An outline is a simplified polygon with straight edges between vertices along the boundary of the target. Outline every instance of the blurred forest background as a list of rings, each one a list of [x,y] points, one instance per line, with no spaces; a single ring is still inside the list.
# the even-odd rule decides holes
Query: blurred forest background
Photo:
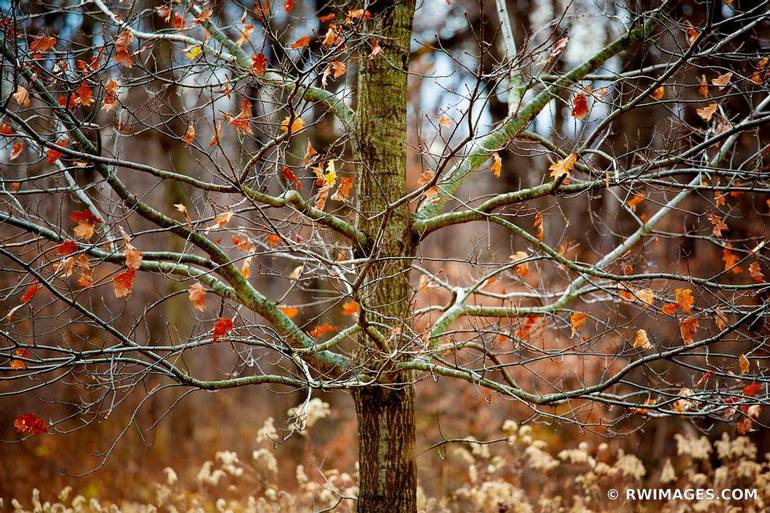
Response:
[[[98,419],[67,434],[37,437],[15,444],[13,417],[28,411],[63,411],[64,405],[50,401],[79,391],[63,387],[21,397],[0,397],[0,437],[7,443],[0,444],[0,497],[27,495],[33,486],[54,494],[67,484],[87,494],[139,500],[151,492],[143,483],[165,480],[164,467],[171,466],[181,475],[196,476],[202,463],[224,449],[251,455],[258,429],[272,416],[279,431],[286,426],[288,410],[304,398],[272,387],[249,387],[217,393],[195,392],[182,398],[174,392],[157,395],[143,405],[137,418],[130,417],[143,396],[134,394],[117,406],[109,420]],[[549,419],[531,419],[529,408],[473,387],[441,381],[418,386],[418,436],[420,451],[445,438],[498,438],[505,419],[528,423],[535,434],[556,450],[573,447],[578,439],[595,446],[601,443],[638,455],[648,469],[660,469],[666,458],[675,456],[675,433],[702,434],[713,440],[735,427],[678,418],[649,420],[636,415],[612,430],[581,427]],[[466,69],[492,67],[501,60],[503,51],[495,5],[491,0],[426,0],[417,6],[410,78],[409,140],[429,145],[439,119],[453,108],[455,93],[474,81]],[[570,69],[618,35],[629,11],[611,2],[583,0],[508,0],[516,39],[523,53],[568,35],[570,41],[555,70]],[[317,395],[330,404],[330,414],[314,425],[309,436],[295,436],[274,448],[281,482],[294,482],[296,465],[302,464],[308,472],[331,467],[352,472],[355,462],[355,420],[351,398],[334,393]],[[546,232],[561,234],[567,254],[590,260],[615,245],[635,224],[612,194],[594,193],[561,202],[561,215],[548,217]],[[682,135],[668,121],[672,104],[699,95],[695,88],[673,87],[666,89],[667,98],[624,115],[607,139],[616,143],[616,156],[630,163],[665,150]],[[448,277],[465,273],[462,261],[480,254],[498,254],[503,261],[516,250],[510,237],[499,229],[465,223],[434,235],[429,244],[436,256],[457,255],[461,262],[437,264]],[[99,29],[65,0],[51,1],[0,0],[4,14],[14,1],[34,15],[28,32],[55,34],[74,45],[98,45]],[[129,118],[120,120],[122,155],[163,168],[195,170],[197,165],[186,145],[139,126]],[[530,141],[518,140],[503,159],[502,184],[487,172],[479,175],[465,193],[476,198],[499,186],[512,190],[537,184],[550,163]],[[123,100],[147,121],[152,118],[174,134],[184,134],[187,122],[172,115],[196,99],[184,97],[158,77],[156,82],[133,88]],[[719,272],[723,265],[717,248],[683,237],[679,243],[660,245],[643,256],[649,267],[665,270],[688,269],[704,276]],[[555,99],[536,121],[534,131],[563,145],[603,119],[599,105],[583,124],[570,117],[570,97]],[[734,215],[742,220],[730,226],[731,238],[767,233],[769,195],[733,195],[728,199]],[[437,495],[450,491],[464,480],[439,449],[419,455],[421,486]],[[148,332],[181,337],[195,326],[185,292],[148,317]],[[668,61],[668,56],[658,48],[642,45],[611,59],[606,68],[616,73]],[[770,22],[764,21],[745,40],[733,42],[742,55],[762,55],[770,51]],[[139,280],[125,308],[139,308],[176,285]],[[215,1],[211,6],[221,26],[234,26],[252,3]],[[689,213],[687,204],[660,227],[674,232],[701,229],[709,222]],[[311,133],[313,147],[322,148],[334,143],[340,128],[319,112],[318,125]],[[188,190],[178,184],[167,182],[146,192],[169,205],[186,202]],[[318,14],[332,10],[324,0],[297,0],[294,14],[303,14],[312,29]],[[505,99],[492,94],[482,108],[487,125],[498,122],[508,114]],[[678,3],[677,13],[697,25],[703,21],[704,8],[694,1]],[[224,347],[207,351],[189,364],[202,369],[223,365],[217,355]],[[287,45],[308,30],[294,22],[283,31],[280,12],[274,20]],[[272,282],[268,263],[260,263],[258,287],[269,292],[280,285]],[[4,177],[38,173],[45,163],[34,166],[3,166]],[[418,147],[411,150],[410,179],[415,187],[422,169]],[[618,414],[595,404],[581,416],[587,422]],[[444,291],[429,288],[418,300],[424,305],[446,302]],[[770,449],[770,435],[762,428],[750,434],[762,454]],[[161,45],[154,50],[159,69],[165,69],[170,50]],[[354,71],[331,87],[354,91]],[[746,112],[747,106],[739,98],[726,100],[733,112]],[[137,0],[138,9],[153,9],[162,4],[158,1]],[[719,18],[730,17],[731,9],[726,1],[714,14]],[[38,207],[54,215],[69,207],[53,204]],[[687,83],[697,83],[700,70],[687,68]],[[666,45],[687,37],[671,28]],[[653,3],[641,0],[631,7],[633,11],[648,10]],[[694,104],[682,114],[698,125]],[[3,288],[13,285],[14,275],[0,274]],[[124,307],[111,297],[104,297],[107,309]],[[753,327],[759,337],[767,336],[767,329],[761,322]],[[295,154],[301,159],[306,141],[299,137]],[[52,339],[71,335],[53,331],[39,336]],[[304,284],[308,291],[324,286],[309,279]],[[766,130],[742,136],[769,139]],[[757,60],[745,59],[747,77]],[[640,148],[634,155],[627,154],[629,146]],[[68,474],[87,474],[77,479]],[[704,201],[694,196],[688,202]]]

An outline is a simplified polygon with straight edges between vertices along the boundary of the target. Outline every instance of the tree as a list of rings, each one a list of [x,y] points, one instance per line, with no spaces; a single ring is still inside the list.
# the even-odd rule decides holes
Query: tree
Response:
[[[357,407],[360,478],[357,510],[364,512],[416,512],[415,387],[424,380],[458,380],[527,405],[536,416],[591,425],[584,413],[595,403],[607,408],[597,427],[606,428],[672,415],[733,423],[748,432],[767,399],[765,240],[768,176],[765,170],[768,62],[756,42],[767,23],[766,3],[692,6],[668,1],[640,12],[618,11],[613,41],[563,73],[557,67],[571,43],[556,14],[549,30],[520,35],[504,1],[497,1],[496,51],[484,34],[474,52],[443,47],[441,38],[414,50],[414,0],[389,0],[349,8],[340,4],[316,12],[308,5],[209,5],[183,0],[152,6],[96,0],[70,9],[89,21],[96,50],[40,28],[26,6],[15,4],[3,19],[2,135],[6,148],[3,176],[2,243],[4,294],[8,301],[0,358],[5,396],[31,393],[64,380],[88,393],[58,422],[19,412],[15,429],[29,436],[110,410],[117,399],[136,389],[150,396],[169,386],[212,391],[267,383],[301,391],[350,391]],[[409,126],[410,56],[435,55],[452,64],[460,85],[444,89],[442,111]],[[147,133],[176,147],[166,166],[149,163],[140,146]],[[163,323],[160,306],[184,293],[192,327]],[[456,244],[449,251],[428,243],[445,232],[470,240],[489,230],[488,249]],[[619,127],[635,112],[663,112],[655,126]],[[338,135],[314,149],[315,129],[334,115]],[[227,346],[228,365],[204,366],[202,358]],[[506,103],[504,119],[488,122],[488,101]],[[634,68],[619,69],[621,54],[637,55]],[[492,13],[482,12],[475,29],[485,31]],[[702,255],[699,269],[689,265],[695,249]],[[154,299],[136,305],[141,287]]]

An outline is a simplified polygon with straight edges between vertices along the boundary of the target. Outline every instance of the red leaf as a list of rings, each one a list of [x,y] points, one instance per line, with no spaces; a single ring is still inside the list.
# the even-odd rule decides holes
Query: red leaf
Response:
[[[53,164],[63,156],[63,153],[57,150],[48,147],[47,152],[47,161],[49,164]],[[56,141],[56,145],[64,147],[67,143],[67,138],[62,138]]]
[[[762,384],[758,383],[753,383],[745,386],[744,385],[743,391],[743,395],[751,397],[756,395],[762,388]]]
[[[574,97],[572,101],[573,107],[571,112],[572,116],[578,119],[584,119],[588,112],[588,108],[586,95],[582,91]]]
[[[252,57],[252,64],[251,69],[253,73],[259,76],[263,76],[266,70],[267,62],[266,56],[262,53],[260,53]]]
[[[21,154],[25,147],[25,144],[22,142],[18,142],[13,145],[10,155],[9,159],[12,161],[18,158],[20,154]]]
[[[289,14],[292,10],[294,6],[295,2],[295,0],[285,0],[284,7],[284,11]]]
[[[25,304],[30,302],[35,295],[43,286],[39,283],[34,283],[27,288],[22,296],[21,295],[20,301]]]
[[[57,39],[55,36],[37,36],[33,37],[29,47],[32,52],[38,53],[42,53],[46,52],[50,50],[56,45]]]
[[[88,210],[83,210],[81,211],[76,211],[70,216],[70,220],[79,224],[97,224],[102,221]]]
[[[17,416],[14,421],[14,427],[19,434],[27,434],[36,435],[46,433],[48,430],[48,426],[46,422],[32,413]]]
[[[283,167],[281,171],[282,175],[288,180],[294,183],[297,189],[297,190],[301,190],[301,182],[294,173],[289,167]]]
[[[233,320],[229,318],[220,317],[214,326],[213,334],[212,338],[212,342],[217,343],[220,339],[228,334],[233,328]]]

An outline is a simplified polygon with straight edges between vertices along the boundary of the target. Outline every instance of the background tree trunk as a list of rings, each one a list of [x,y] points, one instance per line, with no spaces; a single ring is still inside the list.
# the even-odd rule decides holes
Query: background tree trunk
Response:
[[[368,275],[359,293],[361,324],[373,322],[390,326],[388,345],[395,351],[402,343],[401,334],[410,334],[411,292],[409,274],[416,246],[412,233],[412,214],[407,204],[394,209],[387,207],[406,193],[406,146],[407,76],[414,0],[384,2],[377,6],[372,18],[383,24],[379,43],[384,52],[372,59],[362,52],[358,86],[356,156],[360,163],[357,172],[358,226],[372,241],[369,247],[359,248],[359,253],[372,254],[374,264],[361,271]],[[365,336],[359,340],[358,363],[381,375],[384,386],[360,388],[354,394],[357,414],[360,478],[358,512],[414,513],[416,509],[416,490],[414,390],[410,373],[392,371],[381,348]]]

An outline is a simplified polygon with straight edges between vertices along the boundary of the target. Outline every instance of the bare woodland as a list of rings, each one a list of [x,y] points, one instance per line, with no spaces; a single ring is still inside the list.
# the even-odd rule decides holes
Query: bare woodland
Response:
[[[756,457],[745,444],[763,444],[768,385],[768,265],[770,74],[768,1],[637,2],[443,1],[384,0],[365,3],[92,0],[1,3],[0,176],[0,420],[4,449],[46,439],[76,439],[84,431],[102,438],[94,473],[137,431],[148,445],[133,456],[140,467],[154,431],[175,425],[165,436],[181,445],[203,423],[233,439],[263,435],[260,459],[272,448],[295,444],[293,460],[309,466],[310,430],[331,405],[352,423],[327,428],[324,439],[339,437],[337,455],[358,462],[349,486],[337,486],[325,510],[400,513],[426,511],[418,482],[484,419],[511,419],[500,442],[538,446],[531,428],[599,440],[642,440],[647,429],[666,434],[663,445],[684,444],[695,462],[714,456]],[[261,427],[268,413],[285,404],[293,405],[285,420]],[[673,438],[677,428],[696,434],[701,452]],[[600,457],[582,446],[561,459],[583,462]],[[537,470],[552,471],[551,460],[522,449]],[[217,392],[213,404],[195,413],[203,392]],[[486,444],[472,443],[474,458],[490,458]],[[746,437],[736,449],[721,434]],[[241,468],[225,454],[222,468]],[[13,462],[30,457],[14,448]],[[4,482],[3,494],[22,490]],[[119,427],[99,435],[102,424]]]

